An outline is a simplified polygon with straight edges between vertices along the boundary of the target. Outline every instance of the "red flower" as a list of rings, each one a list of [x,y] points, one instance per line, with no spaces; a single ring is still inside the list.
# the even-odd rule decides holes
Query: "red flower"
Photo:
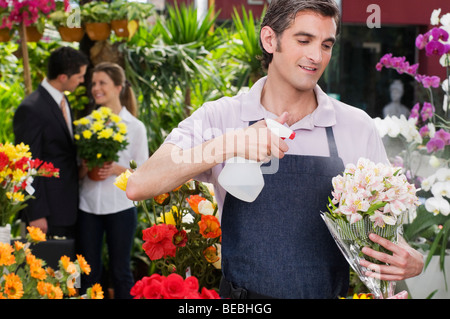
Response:
[[[165,300],[166,299],[183,299],[187,291],[186,290],[185,283],[183,278],[180,274],[173,273],[166,277],[166,278],[162,283],[162,288],[161,292]]]
[[[0,152],[0,171],[4,169],[9,163],[9,158],[4,152]]]
[[[220,224],[218,220],[215,216],[211,215],[202,215],[201,220],[202,221],[198,222],[200,234],[204,237],[207,238],[216,238],[221,236],[221,231]]]
[[[173,236],[177,233],[177,229],[173,225],[164,224],[154,225],[150,228],[143,230],[143,239],[145,242],[142,247],[151,260],[157,260],[169,256],[174,257],[176,252],[176,247],[173,243]]]
[[[173,243],[178,247],[184,247],[186,244],[188,240],[187,234],[185,230],[180,230],[182,231],[178,231],[173,237]]]
[[[40,167],[38,172],[41,176],[50,177],[59,177],[59,168],[55,168],[52,163],[50,163],[44,162]]]
[[[192,276],[185,279],[178,274],[170,274],[169,276],[165,277],[158,274],[153,274],[152,276],[143,278],[135,283],[130,292],[134,299],[220,299],[219,295],[216,291],[207,289],[204,286],[199,294],[199,289],[198,280],[196,277]]]

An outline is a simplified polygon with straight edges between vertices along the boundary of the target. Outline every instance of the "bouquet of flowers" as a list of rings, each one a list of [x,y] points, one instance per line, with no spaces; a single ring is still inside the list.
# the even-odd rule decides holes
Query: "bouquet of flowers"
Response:
[[[422,249],[429,251],[425,266],[426,267],[434,254],[439,253],[441,257],[441,269],[444,270],[444,259],[450,235],[450,174],[450,77],[441,81],[440,77],[419,74],[419,64],[412,65],[402,57],[395,57],[390,53],[383,56],[376,66],[377,70],[388,69],[394,69],[400,74],[404,74],[413,78],[419,86],[425,90],[428,99],[415,104],[408,119],[403,116],[399,118],[394,116],[376,120],[377,127],[382,137],[387,136],[403,143],[404,149],[398,154],[394,160],[404,171],[410,182],[421,188],[418,194],[422,200],[416,215],[410,216],[410,223],[405,226],[405,236],[413,245],[419,236],[423,236],[426,240],[418,244]],[[446,71],[448,77],[450,73],[450,13],[441,14],[441,9],[433,10],[430,20],[432,27],[427,33],[417,35],[415,45],[420,50],[424,50],[427,57],[438,57],[441,65]]]
[[[152,198],[149,202],[152,208],[152,213],[148,210],[146,200],[138,203],[146,213],[151,226],[143,231],[143,249],[149,258],[165,277],[175,273],[185,278],[195,277],[200,287],[210,289],[218,287],[221,276],[220,266],[221,228],[220,223],[216,215],[217,207],[212,190],[207,185],[197,181],[190,181],[169,192]],[[117,177],[115,185],[125,191],[128,178],[132,173],[128,171]]]
[[[104,163],[118,161],[118,152],[125,149],[128,144],[126,137],[127,131],[127,127],[120,117],[112,112],[110,108],[106,107],[101,107],[95,110],[89,115],[78,120],[74,121],[75,129],[74,139],[77,145],[78,154],[80,158],[86,161],[89,169],[96,167],[101,167]]]
[[[29,151],[29,146],[22,143],[17,145],[8,142],[4,144],[0,144],[0,226],[4,226],[11,224],[17,212],[27,206],[26,201],[32,197],[34,190],[32,186],[33,178],[38,176],[49,177],[59,177],[59,169],[54,167],[52,163],[44,162],[38,159],[32,159],[32,155]]]
[[[30,247],[33,244],[46,240],[45,234],[41,232],[39,228],[31,227],[27,227],[28,232],[27,237],[27,242],[15,241],[14,245],[4,243],[0,243],[0,273],[2,276],[0,279],[0,299],[61,299],[65,297],[80,299],[103,299],[103,292],[101,287],[98,283],[87,289],[86,295],[79,296],[76,286],[76,282],[79,278],[81,273],[89,274],[91,270],[89,265],[81,255],[77,255],[77,260],[73,262],[66,256],[62,256],[59,262],[59,270],[55,270],[49,267],[45,267],[45,261],[32,254]]]
[[[341,251],[350,265],[362,281],[376,298],[387,298],[393,296],[395,282],[386,282],[378,279],[365,276],[366,268],[361,266],[359,262],[360,258],[369,258],[362,254],[361,249],[366,246],[378,251],[389,253],[380,246],[370,241],[369,234],[374,233],[393,242],[397,242],[397,237],[401,231],[405,216],[409,210],[414,210],[418,203],[415,186],[408,182],[405,175],[400,173],[401,169],[390,165],[376,164],[366,159],[361,158],[356,165],[352,164],[347,165],[344,173],[333,178],[332,182],[333,186],[332,196],[329,200],[328,211],[321,214],[322,217]],[[370,262],[379,264],[379,261],[370,258]]]

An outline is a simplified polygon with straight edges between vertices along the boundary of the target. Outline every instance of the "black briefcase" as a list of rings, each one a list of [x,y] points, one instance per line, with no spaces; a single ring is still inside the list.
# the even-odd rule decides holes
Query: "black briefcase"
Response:
[[[51,267],[56,270],[59,269],[58,263],[61,257],[65,255],[65,256],[69,257],[71,261],[75,261],[76,257],[75,252],[75,239],[56,239],[52,238],[45,241],[34,244],[30,247],[34,255],[38,258],[43,259],[46,263],[46,265]]]

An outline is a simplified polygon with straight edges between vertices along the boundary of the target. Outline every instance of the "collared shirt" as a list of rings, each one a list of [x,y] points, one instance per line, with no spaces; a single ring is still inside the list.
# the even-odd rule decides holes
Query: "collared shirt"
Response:
[[[41,84],[49,93],[55,101],[59,107],[63,98],[66,98],[63,92],[60,91],[55,88],[48,82],[47,78],[44,78]],[[70,114],[69,104],[66,99],[65,107],[66,111],[66,112],[69,118],[70,122],[72,122],[71,113]],[[68,128],[71,135],[72,137],[73,135],[73,130],[71,125],[69,125]]]
[[[339,155],[345,164],[356,163],[360,157],[367,158],[374,162],[388,163],[386,152],[379,134],[375,126],[373,119],[360,109],[348,105],[327,96],[317,84],[314,90],[318,105],[312,113],[289,127],[296,133],[294,140],[285,140],[290,149],[285,154],[319,156],[329,156],[329,152],[325,127],[332,126]],[[183,149],[188,149],[222,135],[230,130],[246,128],[250,122],[269,118],[274,119],[278,116],[268,111],[261,104],[261,93],[267,78],[264,77],[255,83],[249,91],[233,97],[225,97],[213,102],[208,102],[198,109],[188,118],[184,120],[171,133],[164,142],[174,144]],[[216,199],[221,212],[226,192],[217,181],[224,164],[222,163],[196,177],[196,179],[214,184]]]
[[[113,175],[101,181],[94,181],[85,176],[80,184],[80,201],[79,208],[85,212],[100,215],[109,214],[119,212],[134,206],[133,202],[126,197],[126,193],[114,185],[116,176]],[[127,126],[127,136],[128,144],[126,149],[119,152],[119,159],[117,163],[122,166],[128,168],[130,160],[134,160],[139,167],[149,158],[146,130],[144,124],[136,118],[124,107],[123,107],[119,114],[123,121]]]

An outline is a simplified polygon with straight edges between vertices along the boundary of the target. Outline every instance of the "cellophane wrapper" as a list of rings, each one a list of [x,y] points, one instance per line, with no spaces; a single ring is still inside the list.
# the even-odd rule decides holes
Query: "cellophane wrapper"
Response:
[[[386,299],[394,296],[396,284],[396,281],[385,281],[370,277],[365,276],[368,269],[360,265],[360,260],[365,259],[373,263],[382,264],[381,262],[367,256],[362,253],[362,248],[366,246],[378,251],[390,253],[379,245],[372,242],[369,238],[369,233],[374,233],[395,243],[398,243],[398,236],[401,235],[403,228],[402,226],[405,214],[399,217],[395,225],[387,225],[380,227],[375,226],[368,216],[364,216],[360,221],[351,224],[342,219],[335,219],[328,213],[320,213],[323,219],[336,243],[349,264],[363,283],[370,291],[376,299]]]

